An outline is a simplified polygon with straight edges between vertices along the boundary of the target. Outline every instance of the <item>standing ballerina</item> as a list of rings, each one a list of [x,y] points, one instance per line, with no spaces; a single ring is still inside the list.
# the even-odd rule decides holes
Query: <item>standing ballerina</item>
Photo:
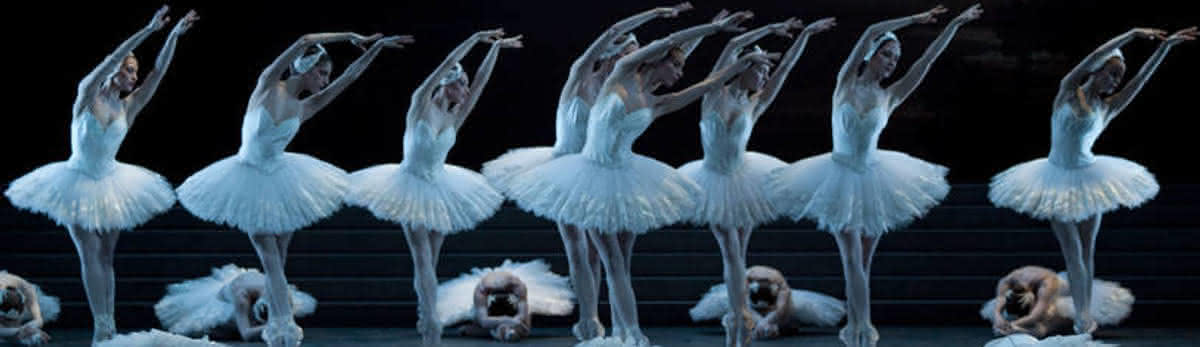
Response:
[[[242,126],[242,143],[237,154],[218,161],[192,175],[178,189],[179,199],[184,207],[201,219],[234,227],[247,233],[260,259],[266,276],[267,302],[269,320],[262,332],[263,340],[271,346],[297,346],[303,337],[302,329],[294,323],[292,305],[284,270],[288,247],[294,231],[304,228],[330,215],[341,207],[348,185],[345,171],[310,156],[284,151],[303,123],[311,118],[356,80],[384,47],[399,47],[413,40],[408,36],[391,36],[380,39],[380,34],[367,37],[352,33],[323,33],[303,35],[261,73],[249,102]],[[339,78],[329,83],[333,63],[321,43],[351,41],[359,45],[375,41]],[[301,92],[311,92],[310,96],[300,99]]]
[[[1017,165],[1002,172],[992,179],[988,198],[997,206],[1010,208],[1038,219],[1048,220],[1061,248],[1067,266],[1071,295],[1075,307],[1074,328],[1077,333],[1092,333],[1098,326],[1092,315],[1095,242],[1103,214],[1121,207],[1135,207],[1156,196],[1159,187],[1152,174],[1138,164],[1118,157],[1093,155],[1091,147],[1112,119],[1127,107],[1162,61],[1170,49],[1181,42],[1196,39],[1196,26],[1176,32],[1168,38],[1163,30],[1137,28],[1116,37],[1095,50],[1061,80],[1051,119],[1051,148],[1049,156]],[[1118,49],[1135,38],[1158,39],[1164,40],[1130,83],[1118,91],[1117,87],[1125,70],[1124,58]]]
[[[660,87],[673,85],[682,75],[686,45],[693,40],[724,30],[729,31],[745,30],[737,26],[752,15],[747,12],[740,12],[712,22],[672,34],[618,60],[611,75],[604,83],[589,116],[586,143],[580,153],[562,156],[513,178],[509,186],[510,193],[520,206],[540,216],[570,224],[587,231],[601,255],[610,291],[610,300],[615,307],[614,337],[629,345],[648,345],[649,341],[638,326],[636,302],[629,275],[629,261],[636,235],[682,220],[696,206],[700,196],[699,187],[667,165],[655,160],[632,152],[632,143],[657,117],[680,109],[743,71],[753,63],[769,64],[769,56],[762,53],[751,54],[700,82],[681,91],[660,96],[652,93]]]
[[[960,26],[979,17],[983,10],[975,4],[953,20],[903,77],[884,89],[879,82],[892,74],[900,57],[899,40],[891,31],[916,23],[935,23],[937,15],[947,11],[942,5],[920,14],[877,23],[866,30],[840,70],[833,100],[833,151],[799,161],[772,173],[767,187],[774,206],[795,220],[806,218],[815,220],[821,228],[834,234],[841,255],[846,286],[848,322],[838,335],[847,346],[874,346],[879,336],[870,319],[869,277],[872,257],[879,239],[887,231],[902,227],[925,213],[944,198],[950,188],[945,179],[947,169],[898,152],[877,149],[878,138],[890,115],[917,87],[935,60],[947,46]]]
[[[522,46],[520,37],[503,38],[502,29],[477,32],[457,47],[413,93],[407,115],[404,135],[403,160],[398,164],[382,164],[354,172],[349,179],[351,188],[347,196],[347,203],[369,209],[375,217],[397,223],[402,226],[412,256],[414,269],[414,287],[418,295],[419,319],[417,326],[426,346],[439,345],[442,329],[441,320],[437,310],[437,286],[436,267],[438,257],[445,235],[470,229],[496,212],[504,198],[490,186],[481,175],[467,169],[445,163],[446,156],[456,140],[457,132],[473,109],[489,79],[501,48],[518,48]],[[473,85],[459,62],[479,42],[492,43],[491,47],[476,73],[477,79]]]
[[[94,323],[93,343],[110,339],[116,331],[114,318],[115,284],[113,265],[114,252],[121,230],[133,229],[171,207],[175,201],[175,196],[169,183],[161,176],[144,168],[116,161],[115,156],[127,132],[155,92],[173,57],[178,38],[187,31],[199,17],[192,10],[172,29],[151,71],[142,86],[135,88],[139,64],[132,51],[153,33],[162,29],[169,21],[167,5],[157,11],[149,24],[120,45],[80,82],[72,109],[71,136],[71,156],[67,161],[47,164],[12,182],[5,194],[16,207],[45,214],[68,230],[79,255],[82,279]]]
[[[508,192],[508,184],[514,176],[522,173],[531,168],[563,155],[578,153],[584,146],[589,112],[605,80],[612,71],[617,60],[639,48],[637,40],[631,31],[654,18],[672,18],[692,7],[686,2],[672,7],[661,7],[630,17],[615,24],[601,35],[572,65],[568,79],[560,94],[556,118],[556,141],[553,147],[535,147],[515,149],[483,165],[482,173],[492,185],[503,192]],[[600,323],[597,311],[601,264],[595,249],[590,246],[586,233],[573,225],[557,222],[557,228],[563,241],[567,257],[572,284],[579,302],[579,320],[572,328],[573,335],[582,341],[604,335],[604,326]]]
[[[787,75],[794,66],[811,35],[830,29],[836,24],[833,18],[825,18],[803,29],[774,72],[766,65],[756,65],[742,73],[731,83],[706,93],[702,102],[701,135],[705,158],[680,167],[679,172],[696,182],[704,191],[692,221],[699,224],[708,224],[721,249],[728,298],[746,298],[746,251],[751,232],[755,226],[770,221],[777,216],[762,188],[768,174],[774,169],[786,166],[784,162],[765,154],[745,151],[753,125],[775,99]],[[730,300],[731,313],[721,320],[726,330],[726,346],[748,346],[752,338],[764,336],[773,324],[766,320],[755,321],[744,300]],[[730,40],[713,69],[714,73],[737,61],[745,47],[772,33],[791,38],[790,30],[802,28],[801,21],[794,19],[767,25]]]

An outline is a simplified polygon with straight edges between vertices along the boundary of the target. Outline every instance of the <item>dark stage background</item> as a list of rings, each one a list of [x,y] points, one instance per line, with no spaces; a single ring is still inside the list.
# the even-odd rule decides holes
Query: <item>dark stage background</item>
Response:
[[[203,19],[181,40],[169,74],[127,138],[118,159],[157,171],[176,184],[198,169],[236,151],[245,104],[258,72],[302,33],[332,31],[415,35],[417,43],[402,50],[388,50],[336,101],[304,126],[288,150],[310,154],[349,170],[401,159],[403,120],[411,91],[453,47],[476,30],[504,27],[511,34],[525,34],[525,48],[503,51],[492,79],[473,115],[462,129],[448,162],[473,168],[513,147],[553,144],[555,103],[570,64],[600,32],[619,19],[674,1],[496,1],[322,2],[313,6],[289,2],[171,1],[173,19],[195,6]],[[899,150],[950,167],[953,183],[982,183],[999,170],[1048,152],[1050,103],[1062,75],[1099,44],[1137,25],[1173,30],[1199,23],[1189,1],[1084,1],[1006,0],[984,2],[985,16],[962,29],[914,95],[897,112],[881,139],[882,148]],[[68,158],[70,110],[77,82],[120,42],[147,23],[159,3],[122,1],[73,4],[54,2],[25,3],[28,9],[9,8],[6,21],[8,72],[12,109],[5,119],[6,136],[0,142],[8,150],[0,181],[9,181],[40,165]],[[695,9],[676,19],[658,19],[635,31],[644,42],[710,19],[721,7],[753,9],[757,15],[748,25],[754,27],[796,16],[808,22],[827,16],[838,17],[838,28],[814,37],[772,108],[759,124],[749,147],[791,161],[830,151],[830,100],[834,74],[859,35],[870,23],[924,11],[939,2],[925,1],[818,0],[814,1],[694,1]],[[1164,184],[1196,182],[1195,174],[1177,152],[1191,149],[1200,43],[1190,42],[1176,47],[1134,103],[1112,124],[1095,147],[1096,152],[1130,158],[1150,168]],[[635,150],[676,166],[701,157],[696,104],[655,123],[636,144]],[[905,47],[900,76],[948,21],[973,2],[941,1],[951,9],[938,25],[914,25],[898,33]],[[731,34],[725,33],[708,38],[690,59],[681,85],[702,79]],[[170,26],[137,48],[143,78],[150,69]],[[1139,40],[1126,46],[1130,78],[1159,43]],[[347,43],[330,45],[337,74],[359,54]],[[789,41],[771,37],[761,43],[771,51],[785,50]],[[481,46],[465,61],[471,72],[487,47]]]

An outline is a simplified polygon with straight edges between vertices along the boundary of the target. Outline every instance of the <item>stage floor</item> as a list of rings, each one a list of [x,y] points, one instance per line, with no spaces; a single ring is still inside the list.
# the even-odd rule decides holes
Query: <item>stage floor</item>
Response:
[[[981,346],[991,338],[989,329],[985,325],[975,326],[945,327],[897,326],[880,328],[882,338],[879,347]],[[307,347],[348,346],[418,346],[421,340],[414,329],[346,328],[311,328],[305,330],[306,338],[303,345]],[[1200,338],[1200,330],[1183,328],[1122,328],[1118,327],[1098,332],[1098,339],[1125,347],[1196,346]],[[723,345],[723,336],[720,327],[681,327],[677,328],[649,328],[645,330],[653,343],[665,347],[710,347]],[[755,346],[823,346],[842,347],[833,329],[810,329],[801,331],[800,335],[755,343]],[[536,335],[515,345],[530,347],[558,347],[574,345],[574,339],[566,336],[567,328],[547,328],[534,331]],[[55,340],[47,346],[86,346],[90,339],[90,331],[82,329],[51,330]],[[443,339],[444,347],[489,346],[516,346],[483,339],[452,337],[448,336]],[[230,346],[263,346],[263,343],[231,343]]]

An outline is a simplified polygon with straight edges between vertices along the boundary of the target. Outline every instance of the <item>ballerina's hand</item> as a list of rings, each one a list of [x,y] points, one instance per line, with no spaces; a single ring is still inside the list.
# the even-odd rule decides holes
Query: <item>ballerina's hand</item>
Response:
[[[741,32],[746,30],[746,28],[739,26],[745,21],[753,17],[753,13],[749,11],[741,11],[723,16],[718,13],[718,18],[714,20],[714,24],[717,24],[723,30],[733,32]]]
[[[980,4],[975,4],[970,7],[962,12],[959,16],[955,18],[955,23],[965,23],[976,20],[980,17],[983,12]]]
[[[161,30],[170,21],[170,17],[168,16],[169,6],[164,5],[158,10],[157,10],[148,26],[150,30],[155,31]]]
[[[193,10],[189,10],[185,17],[179,21],[173,29],[171,35],[181,35],[191,28],[195,21],[199,20],[200,18],[197,13]]]
[[[1191,41],[1196,39],[1198,35],[1198,30],[1196,26],[1194,26],[1189,28],[1183,29],[1176,32],[1166,38],[1165,43],[1174,45],[1180,43],[1184,41]]]
[[[361,49],[366,50],[366,44],[376,41],[384,36],[380,33],[376,33],[369,36],[363,36],[359,34],[355,34],[351,37],[350,42],[355,46]]]
[[[375,42],[376,45],[383,45],[384,47],[399,48],[404,48],[404,44],[411,44],[415,42],[412,35],[393,35],[382,38]]]
[[[488,30],[484,30],[476,33],[475,36],[481,40],[487,42],[491,42],[502,39],[505,33],[503,28],[497,28],[499,29]]]
[[[659,13],[661,17],[668,18],[673,18],[678,17],[679,13],[689,10],[693,8],[692,4],[689,2],[684,2],[679,4],[672,7],[661,7],[656,9]]]
[[[1166,39],[1167,32],[1164,30],[1152,28],[1135,28],[1131,30],[1131,31],[1135,37],[1145,39],[1156,40],[1154,39],[1162,40]]]
[[[789,31],[796,29],[800,29],[804,27],[802,21],[794,17],[792,17],[783,22],[769,24],[768,28],[773,34],[789,38],[793,38],[795,36]]]
[[[496,41],[496,44],[499,44],[503,48],[523,48],[523,44],[521,40],[524,35],[518,35],[513,37],[505,38]]]
[[[773,338],[779,336],[779,327],[763,319],[758,322],[754,328],[754,337],[759,339],[766,338]]]
[[[831,29],[836,26],[836,18],[832,17],[828,17],[816,21],[812,23],[805,27],[805,31],[810,31],[813,33],[820,33]]]
[[[928,24],[937,22],[936,16],[948,11],[943,5],[939,5],[934,8],[930,10],[917,15],[916,14],[915,22],[921,24]]]

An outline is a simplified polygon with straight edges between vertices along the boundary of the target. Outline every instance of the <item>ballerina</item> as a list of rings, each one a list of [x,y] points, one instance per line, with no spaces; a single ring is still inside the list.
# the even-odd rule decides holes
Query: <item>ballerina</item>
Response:
[[[446,235],[471,229],[495,213],[503,201],[503,197],[491,187],[481,175],[461,167],[445,163],[446,156],[456,140],[457,132],[473,109],[489,79],[501,48],[518,48],[522,46],[520,36],[503,38],[503,30],[479,31],[455,48],[424,82],[414,91],[406,118],[403,153],[405,158],[398,164],[382,164],[363,169],[350,175],[351,189],[346,198],[349,204],[366,208],[375,216],[401,225],[411,252],[420,317],[417,326],[426,346],[439,345],[442,328],[437,308],[437,287],[436,266],[442,243]],[[491,47],[476,73],[476,81],[472,84],[459,62],[479,42],[491,43]]]
[[[757,339],[768,339],[780,336],[781,329],[806,324],[827,327],[834,327],[845,315],[844,302],[820,293],[797,289],[791,289],[783,275],[776,269],[765,266],[752,266],[744,271],[746,276],[743,282],[747,284],[744,300],[730,300],[726,287],[728,283],[713,286],[689,312],[692,320],[697,322],[721,318],[729,316],[731,303],[739,301],[748,303],[752,309],[746,312],[756,324],[750,338]]]
[[[1065,272],[1057,274],[1048,269],[1036,266],[1024,266],[1013,271],[999,281],[996,290],[996,297],[988,301],[979,312],[983,318],[992,322],[994,333],[999,335],[1026,334],[1038,338],[1042,338],[1069,325],[1074,315],[1075,309]],[[1117,283],[1094,279],[1090,306],[1091,314],[1100,325],[1116,325],[1130,314],[1135,299],[1131,292]]]
[[[546,218],[571,224],[588,232],[601,256],[610,290],[610,299],[615,308],[613,337],[629,345],[648,345],[649,341],[638,326],[636,301],[630,282],[628,261],[637,235],[681,220],[696,206],[700,196],[699,187],[667,165],[632,152],[632,143],[656,117],[676,111],[727,81],[753,64],[769,64],[770,55],[759,53],[750,54],[704,80],[681,91],[660,96],[652,93],[660,87],[673,85],[681,76],[685,51],[683,46],[696,39],[722,30],[731,31],[744,30],[737,26],[752,15],[747,12],[740,12],[674,34],[654,42],[618,60],[611,74],[603,85],[589,116],[586,143],[580,153],[561,156],[513,178],[509,185],[510,195],[522,208]]]
[[[0,269],[0,342],[8,339],[24,345],[41,345],[51,340],[50,336],[42,330],[44,324],[55,320],[60,312],[60,303],[58,298],[47,295],[37,286],[15,275]]]
[[[1092,333],[1098,326],[1092,315],[1095,242],[1103,214],[1121,207],[1133,208],[1151,199],[1158,193],[1159,187],[1152,174],[1136,163],[1117,157],[1092,154],[1091,147],[1104,129],[1135,97],[1172,47],[1182,42],[1196,39],[1197,27],[1191,27],[1167,36],[1163,30],[1137,28],[1120,35],[1106,43],[1090,54],[1061,80],[1051,119],[1051,148],[1049,156],[1020,164],[1006,170],[995,176],[990,185],[989,198],[996,206],[1009,208],[1041,220],[1049,220],[1066,262],[1071,285],[1071,296],[1075,306],[1074,330],[1078,333]],[[1116,89],[1125,70],[1124,58],[1119,48],[1136,38],[1164,40],[1137,74],[1124,88]]]
[[[384,47],[399,47],[412,41],[411,36],[391,36],[380,39],[380,33],[367,37],[352,33],[304,34],[260,74],[242,123],[242,144],[237,154],[218,161],[192,175],[178,189],[179,200],[189,212],[201,219],[234,227],[247,233],[259,257],[266,275],[267,303],[270,319],[261,336],[270,346],[297,346],[303,338],[302,329],[295,324],[284,269],[288,247],[294,232],[330,215],[341,207],[348,185],[345,171],[310,156],[283,151],[303,124],[327,105],[361,74]],[[359,45],[375,42],[331,84],[332,61],[321,43],[351,41]],[[298,96],[303,92],[313,93],[302,100]]]
[[[173,58],[177,40],[200,18],[191,10],[171,31],[151,71],[141,86],[137,87],[139,63],[132,53],[147,37],[165,27],[169,20],[168,7],[164,5],[155,14],[150,23],[125,41],[112,52],[79,83],[76,98],[72,108],[71,137],[71,156],[67,161],[47,164],[13,181],[5,193],[14,206],[46,215],[68,230],[80,259],[81,275],[94,324],[93,342],[108,340],[115,332],[115,283],[113,267],[114,252],[121,230],[131,230],[171,207],[175,202],[175,196],[170,184],[160,175],[144,168],[116,161],[115,156],[128,130],[155,93]]]
[[[490,337],[502,342],[515,342],[529,335],[532,329],[532,315],[559,316],[571,315],[574,305],[574,297],[566,278],[550,271],[550,266],[540,259],[521,263],[506,260],[497,268],[481,269],[477,268],[438,286],[438,309],[443,327],[447,327],[466,322],[460,329],[460,333],[467,336]]]
[[[154,305],[156,315],[162,324],[169,332],[189,336],[210,336],[216,338],[232,338],[236,336],[245,341],[261,340],[261,333],[269,320],[265,276],[256,269],[243,269],[231,263],[213,270],[210,276],[198,278],[167,286],[167,295]],[[312,296],[299,290],[294,286],[289,286],[294,317],[304,317],[315,312],[317,302]]]
[[[703,97],[700,127],[705,158],[680,166],[679,172],[696,182],[705,191],[694,216],[690,218],[695,224],[708,224],[721,249],[728,298],[746,297],[745,262],[749,238],[754,227],[772,220],[778,215],[767,199],[762,187],[770,171],[787,164],[771,156],[745,150],[750,134],[757,119],[766,111],[777,95],[786,77],[797,61],[811,35],[830,29],[836,24],[833,18],[822,19],[805,28],[799,20],[793,19],[764,26],[730,40],[713,68],[715,72],[736,61],[746,47],[769,34],[792,37],[790,30],[804,28],[782,60],[780,66],[772,72],[766,65],[757,65],[736,77],[733,82],[709,92]],[[731,314],[721,322],[726,330],[727,346],[749,346],[755,324],[744,300],[734,300],[729,303],[738,314]],[[738,323],[734,316],[740,316],[743,322]]]
[[[556,141],[553,147],[534,147],[514,149],[483,165],[482,173],[494,187],[507,194],[509,180],[531,168],[563,155],[578,153],[584,145],[589,112],[604,81],[612,71],[617,60],[639,48],[637,39],[631,31],[655,18],[673,18],[692,7],[686,2],[675,6],[656,8],[625,19],[615,24],[594,41],[588,48],[572,65],[567,81],[560,94],[556,116]],[[590,245],[586,233],[573,225],[557,222],[557,229],[563,241],[573,287],[579,302],[579,320],[572,327],[573,336],[582,341],[605,335],[605,331],[597,312],[601,265],[595,248]]]
[[[878,84],[894,71],[900,55],[899,40],[891,31],[916,23],[935,23],[937,15],[947,11],[941,6],[919,14],[874,24],[867,29],[840,70],[834,95],[833,126],[834,148],[832,152],[805,159],[773,172],[768,183],[768,193],[775,206],[794,220],[805,218],[816,220],[820,228],[833,234],[841,254],[846,285],[848,323],[838,336],[847,346],[874,346],[879,336],[870,321],[869,284],[871,260],[880,237],[888,231],[899,228],[924,214],[943,199],[950,189],[945,179],[947,169],[898,152],[877,149],[878,138],[892,112],[915,90],[935,60],[947,46],[960,26],[979,17],[982,11],[979,5],[973,5],[953,20],[904,76],[886,88]]]

